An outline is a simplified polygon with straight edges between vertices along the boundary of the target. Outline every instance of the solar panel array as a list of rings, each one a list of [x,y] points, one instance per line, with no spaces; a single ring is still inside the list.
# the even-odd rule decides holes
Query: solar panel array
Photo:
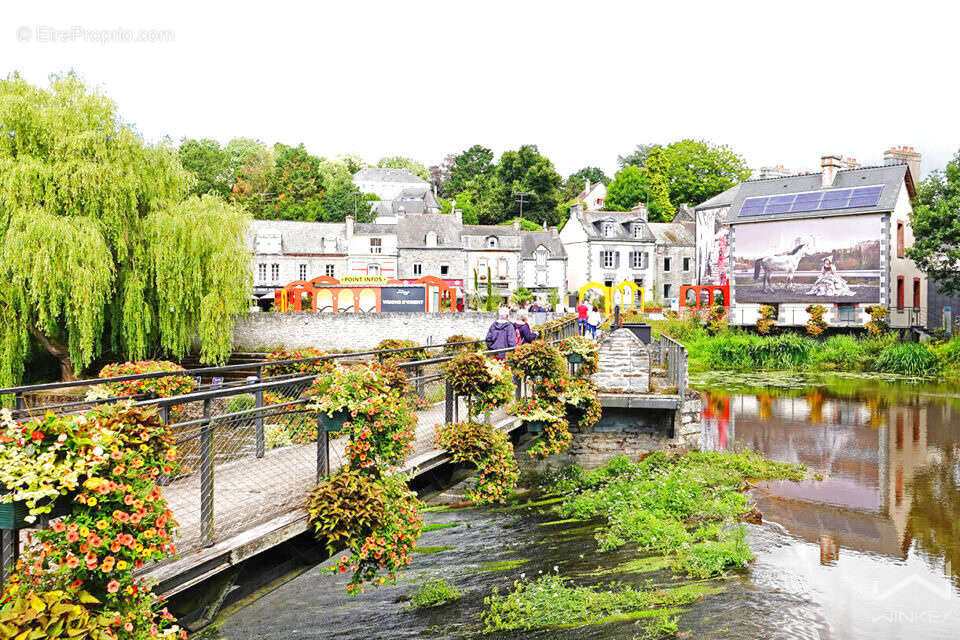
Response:
[[[870,186],[847,189],[839,189],[824,191],[796,193],[764,197],[746,198],[739,212],[740,216],[747,217],[850,208],[869,207],[876,206],[884,186]]]

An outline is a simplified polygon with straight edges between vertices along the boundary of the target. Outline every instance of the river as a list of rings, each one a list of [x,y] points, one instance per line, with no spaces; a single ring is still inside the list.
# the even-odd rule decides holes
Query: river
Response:
[[[703,442],[705,448],[749,447],[772,459],[803,463],[822,477],[798,483],[784,482],[760,483],[752,491],[765,522],[747,527],[756,558],[749,568],[717,580],[726,590],[691,604],[678,616],[681,638],[935,639],[960,637],[960,397],[954,389],[910,381],[856,377],[710,374],[695,381],[704,391]],[[235,640],[254,638],[457,638],[478,634],[484,598],[495,587],[507,591],[515,580],[554,571],[584,585],[616,580],[644,586],[677,584],[681,580],[667,571],[630,573],[621,566],[640,555],[629,549],[598,553],[591,528],[580,523],[552,523],[558,517],[541,508],[515,508],[465,509],[426,513],[428,524],[451,526],[426,532],[418,544],[430,553],[420,553],[398,583],[354,598],[344,594],[345,578],[327,573],[325,564],[314,567],[230,614],[207,637]],[[529,631],[489,637],[534,638],[639,638],[644,628],[631,620],[575,629]],[[421,582],[431,577],[445,577],[465,594],[459,601],[431,610],[409,611],[405,601]]]

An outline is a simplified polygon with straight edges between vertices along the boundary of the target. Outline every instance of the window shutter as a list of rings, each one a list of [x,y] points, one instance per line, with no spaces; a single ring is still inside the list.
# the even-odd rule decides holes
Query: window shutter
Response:
[[[615,254],[614,268],[619,268],[620,266],[620,252],[618,251]]]
[[[628,253],[628,266],[633,269],[634,263],[634,257],[635,253],[636,252],[632,251]]]

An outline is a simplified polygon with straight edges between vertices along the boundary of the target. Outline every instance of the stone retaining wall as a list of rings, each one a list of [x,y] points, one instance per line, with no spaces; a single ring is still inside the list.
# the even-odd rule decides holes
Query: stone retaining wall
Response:
[[[267,351],[278,348],[296,348],[313,347],[332,350],[361,350],[372,349],[383,339],[409,339],[421,344],[436,344],[445,342],[448,337],[459,334],[479,339],[485,338],[488,329],[496,317],[496,313],[474,312],[452,313],[367,313],[261,312],[250,313],[238,320],[234,327],[234,351]],[[532,326],[553,319],[557,314],[528,314],[528,320]]]

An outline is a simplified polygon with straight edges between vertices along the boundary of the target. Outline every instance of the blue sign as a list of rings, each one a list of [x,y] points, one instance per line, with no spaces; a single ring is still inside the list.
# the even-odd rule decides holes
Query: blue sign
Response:
[[[401,286],[397,287],[383,287],[381,290],[381,312],[424,312],[426,309],[426,298],[425,287],[421,286],[416,286],[404,287]]]

